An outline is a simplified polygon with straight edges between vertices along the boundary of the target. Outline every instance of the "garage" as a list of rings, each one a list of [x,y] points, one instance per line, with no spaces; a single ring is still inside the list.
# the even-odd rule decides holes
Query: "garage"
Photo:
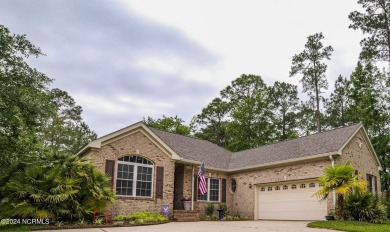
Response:
[[[270,184],[263,184],[258,186],[258,219],[271,220],[325,220],[324,216],[327,214],[327,201],[320,202],[316,197],[312,197],[314,193],[320,189],[321,187],[318,181],[312,180],[304,180],[306,181],[282,182]]]

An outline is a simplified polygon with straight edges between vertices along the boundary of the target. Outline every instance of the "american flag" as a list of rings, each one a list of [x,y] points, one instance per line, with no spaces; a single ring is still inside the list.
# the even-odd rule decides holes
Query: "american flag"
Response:
[[[204,162],[202,162],[202,164],[199,168],[198,174],[199,180],[199,185],[198,189],[200,194],[203,195],[206,193],[207,193],[207,186],[206,181],[204,175]]]

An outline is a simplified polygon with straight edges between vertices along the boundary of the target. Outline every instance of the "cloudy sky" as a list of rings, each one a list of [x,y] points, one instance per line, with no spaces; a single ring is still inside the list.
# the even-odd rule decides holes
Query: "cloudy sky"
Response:
[[[133,0],[86,0],[2,0],[0,4],[0,24],[4,25],[17,34],[26,34],[28,39],[43,50],[48,55],[37,59],[30,59],[29,63],[55,80],[52,87],[60,88],[68,92],[84,110],[83,117],[90,127],[101,136],[141,120],[144,117],[179,116],[189,123],[192,117],[200,112],[211,100],[219,95],[219,91],[243,73],[260,75],[269,86],[276,81],[285,81],[290,83],[299,84],[299,77],[289,78],[289,72],[293,55],[302,51],[309,35],[320,32],[325,36],[324,45],[332,45],[334,49],[332,60],[327,62],[328,66],[327,76],[330,88],[326,95],[333,89],[334,81],[339,75],[349,76],[355,67],[360,49],[359,43],[363,35],[359,32],[348,29],[349,22],[348,17],[349,12],[361,9],[356,0],[255,0],[251,1],[201,0],[188,1],[178,0]]]

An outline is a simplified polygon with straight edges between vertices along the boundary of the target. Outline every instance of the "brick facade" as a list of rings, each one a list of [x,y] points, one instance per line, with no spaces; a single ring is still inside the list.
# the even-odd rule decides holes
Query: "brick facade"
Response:
[[[229,179],[234,178],[237,184],[237,188],[235,193],[228,192],[228,205],[232,213],[238,212],[242,215],[246,216],[252,219],[255,217],[256,197],[256,191],[258,191],[258,185],[264,183],[268,183],[284,181],[289,181],[305,179],[317,178],[323,175],[324,168],[331,165],[330,160],[324,160],[322,161],[317,161],[306,163],[293,164],[287,166],[270,168],[240,173],[229,175]],[[230,182],[227,187],[230,188]]]
[[[170,156],[169,151],[165,150],[149,133],[142,129],[133,130],[114,138],[104,141],[99,149],[92,149],[85,153],[85,157],[91,158],[96,164],[98,168],[105,171],[105,160],[116,160],[114,181],[116,177],[117,160],[124,156],[132,155],[143,156],[154,163],[153,191],[156,189],[156,171],[157,167],[164,167],[163,199],[157,199],[154,191],[152,198],[128,197],[117,197],[117,201],[113,206],[113,210],[114,216],[118,214],[129,214],[145,210],[158,213],[161,212],[162,204],[169,204],[169,211],[172,216],[173,209],[181,209],[180,200],[183,196],[188,197],[192,196],[193,184],[193,173],[196,174],[198,170],[198,165],[176,163]],[[277,182],[291,181],[307,179],[315,179],[323,175],[324,169],[332,164],[329,157],[324,156],[323,158],[313,161],[309,161],[297,163],[283,164],[274,167],[253,169],[249,171],[239,171],[232,173],[207,170],[207,165],[205,176],[211,178],[226,179],[226,202],[232,214],[238,213],[249,218],[254,219],[256,215],[256,200],[258,188],[261,184]],[[378,177],[378,189],[380,189],[379,176],[378,168],[369,148],[369,143],[363,133],[363,129],[361,129],[350,141],[342,151],[342,156],[335,156],[335,163],[339,164],[351,161],[352,165],[365,177],[365,174],[370,174]],[[201,217],[205,217],[205,206],[211,202],[196,201],[194,204],[194,209],[199,211]],[[230,178],[236,179],[237,187],[235,193],[230,192]],[[333,203],[332,196],[327,200],[328,210],[332,209]],[[219,203],[214,203],[216,209]],[[222,183],[220,181],[220,193]]]
[[[344,164],[349,161],[353,167],[357,170],[359,174],[362,174],[362,179],[367,179],[365,174],[369,174],[377,177],[377,184],[378,194],[381,190],[380,180],[380,176],[378,168],[374,156],[370,150],[369,146],[369,142],[364,135],[363,129],[360,129],[354,137],[350,141],[345,147],[342,151],[342,155],[335,160],[335,164]]]
[[[145,210],[158,213],[162,211],[162,204],[169,204],[169,211],[171,215],[173,211],[173,201],[174,175],[175,165],[174,161],[157,146],[141,131],[136,132],[128,135],[103,145],[100,149],[89,152],[86,157],[91,158],[103,172],[105,169],[105,159],[116,160],[116,161],[123,156],[132,155],[142,156],[152,161],[154,165],[153,189],[156,189],[156,167],[160,166],[164,167],[163,199],[156,199],[154,191],[151,198],[129,197],[117,197],[116,203],[113,206],[113,215],[122,214],[129,214]]]

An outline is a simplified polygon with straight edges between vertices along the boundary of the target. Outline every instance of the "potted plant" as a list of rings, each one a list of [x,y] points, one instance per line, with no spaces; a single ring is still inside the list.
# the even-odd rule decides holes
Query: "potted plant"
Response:
[[[335,215],[334,210],[332,210],[328,213],[329,214],[325,216],[325,219],[329,221],[331,220],[335,220],[335,216],[333,215]]]
[[[183,197],[181,200],[183,204],[184,210],[191,210],[191,197]]]

